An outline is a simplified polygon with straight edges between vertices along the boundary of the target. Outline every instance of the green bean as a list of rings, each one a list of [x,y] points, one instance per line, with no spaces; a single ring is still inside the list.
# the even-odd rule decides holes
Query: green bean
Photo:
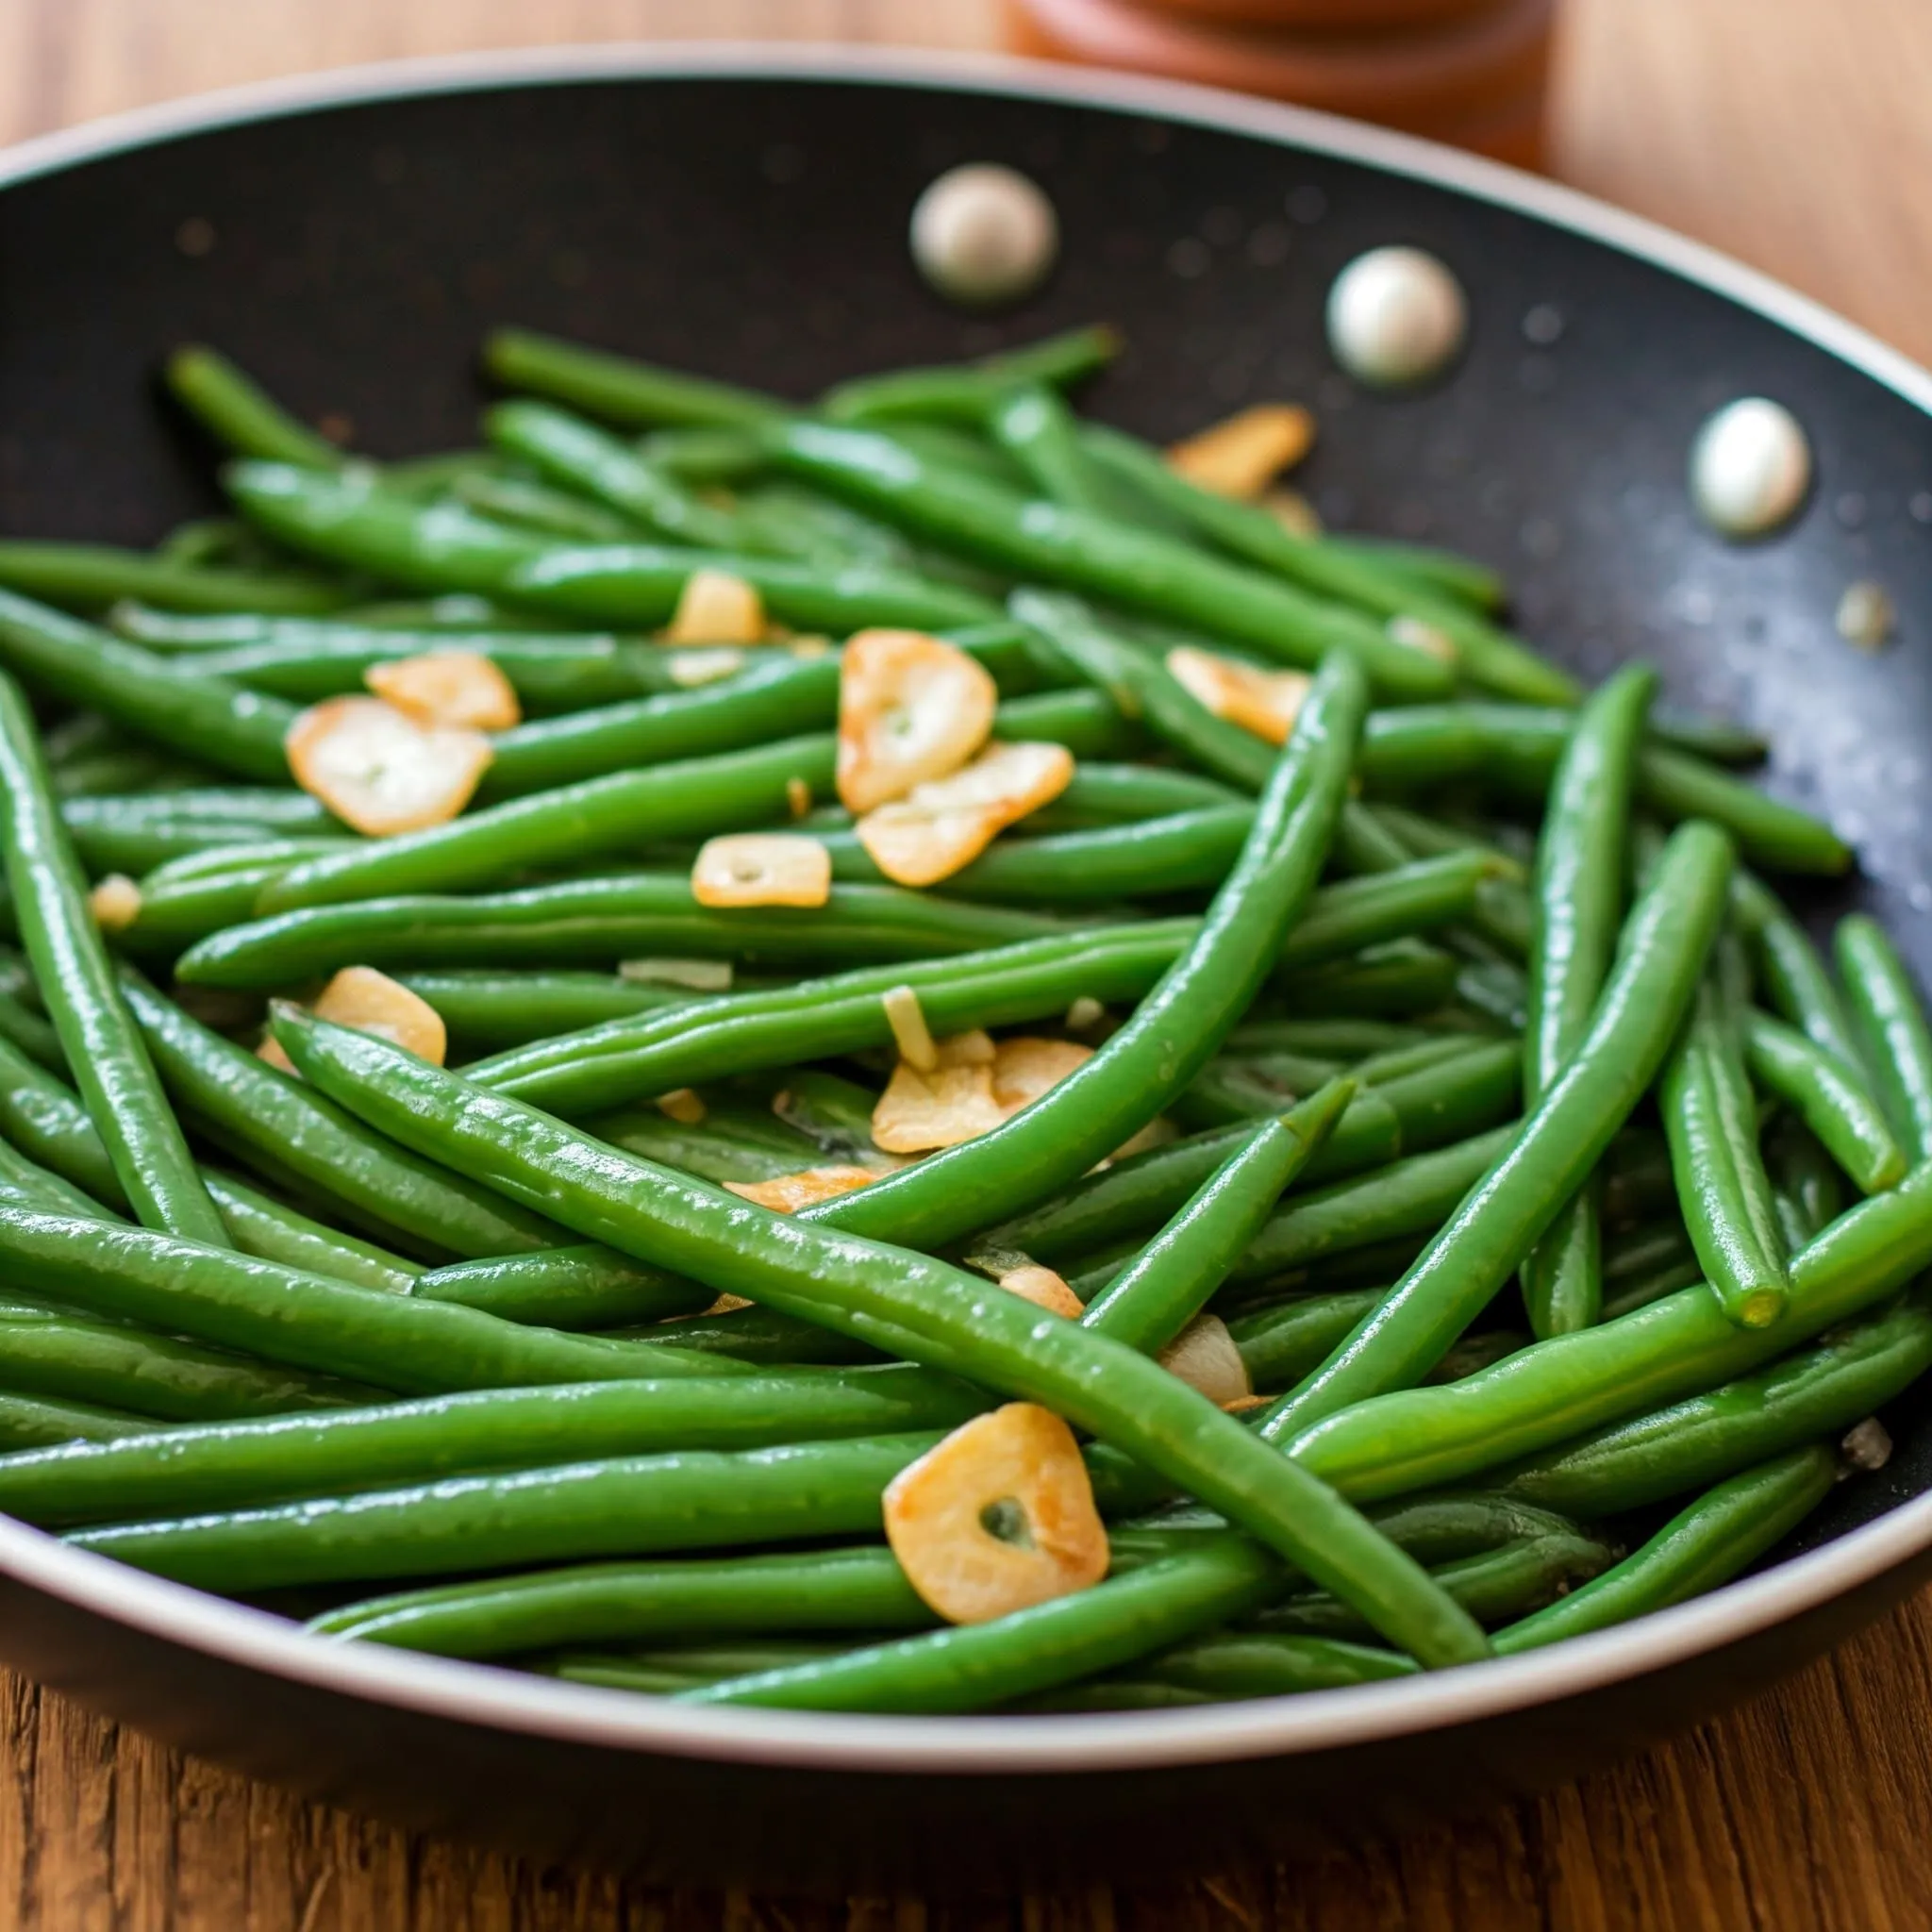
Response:
[[[1223,807],[1097,828],[994,841],[984,855],[943,881],[949,896],[1010,904],[1117,904],[1126,896],[1143,898],[1217,886],[1239,853],[1253,814],[1242,807]],[[851,831],[817,834],[831,855],[834,879],[857,883],[880,883],[886,876]]]
[[[1514,1114],[1519,1058],[1507,1043],[1497,1041],[1465,1057],[1356,1095],[1326,1142],[1312,1158],[1301,1179],[1325,1181],[1391,1163],[1402,1155],[1474,1135]],[[1253,1128],[1246,1122],[1197,1134],[1148,1151],[1077,1181],[1060,1196],[988,1232],[988,1242],[1019,1250],[1054,1264],[1086,1256],[1106,1240],[1153,1226],[1174,1212]]]
[[[977,427],[987,408],[1015,388],[1035,385],[1066,388],[1104,368],[1121,351],[1122,337],[1108,325],[1074,328],[971,363],[903,370],[851,380],[828,391],[820,401],[821,411],[836,422],[895,421],[901,417],[951,419]]]
[[[352,1377],[408,1393],[555,1381],[746,1373],[724,1358],[519,1325],[456,1305],[374,1291],[144,1229],[0,1207],[0,1249],[38,1289],[95,1313],[165,1326],[199,1340],[247,1350],[271,1361]]]
[[[1302,1017],[1403,1018],[1438,1011],[1456,991],[1460,967],[1452,956],[1421,941],[1399,941],[1366,949],[1353,960],[1285,976],[1273,988],[1276,1003]]]
[[[1082,680],[1108,693],[1126,715],[1143,718],[1154,735],[1209,775],[1250,794],[1266,784],[1274,761],[1274,750],[1254,733],[1214,715],[1154,657],[1123,641],[1097,624],[1085,605],[1074,597],[1021,589],[1008,599],[1009,614],[1037,637],[1041,663],[1063,682]]]
[[[1517,1129],[1507,1125],[1432,1152],[1414,1155],[1361,1175],[1291,1197],[1273,1213],[1230,1271],[1235,1281],[1266,1281],[1330,1256],[1395,1237],[1436,1229],[1512,1144]]]
[[[1193,921],[1131,923],[1081,935],[1057,935],[987,951],[853,971],[771,991],[723,997],[701,1008],[596,1026],[479,1061],[471,1074],[482,1083],[555,1110],[575,1113],[736,1074],[891,1044],[892,1036],[881,995],[904,984],[916,991],[929,1025],[942,1034],[1038,1020],[1063,1012],[1077,999],[1137,1000],[1150,991],[1195,936]],[[1354,883],[1319,890],[1286,943],[1283,958],[1320,957],[1383,929],[1449,913],[1466,893],[1468,872],[1455,865],[1416,867],[1360,891]]]
[[[14,540],[0,542],[0,586],[24,600],[84,611],[100,610],[127,598],[169,609],[195,612],[242,611],[295,615],[326,613],[349,601],[343,590],[326,579],[291,571],[254,572],[204,568],[106,545]]]
[[[800,1553],[649,1563],[596,1564],[399,1593],[342,1607],[311,1620],[308,1627],[318,1635],[382,1643],[443,1656],[484,1657],[566,1644],[817,1629],[874,1631],[923,1627],[935,1620],[909,1585],[890,1549],[862,1546]]]
[[[1862,1191],[1870,1193],[1895,1184],[1906,1173],[1907,1158],[1888,1126],[1882,1112],[1843,1063],[1805,1035],[1757,1011],[1746,1016],[1745,1041],[1751,1072],[1769,1092],[1791,1106]]]
[[[1909,973],[1889,938],[1873,919],[1855,914],[1840,922],[1834,941],[1860,1050],[1859,1060],[1871,1075],[1895,1133],[1915,1161],[1932,1157],[1932,1033]]]
[[[1237,1027],[1228,1037],[1227,1049],[1232,1054],[1298,1053],[1350,1061],[1420,1044],[1433,1037],[1421,1028],[1379,1021],[1343,1018],[1334,1019],[1257,1021]]]
[[[1844,1194],[1840,1173],[1815,1137],[1798,1122],[1788,1120],[1777,1124],[1769,1150],[1774,1179],[1776,1208],[1790,1253],[1807,1244],[1844,1209]]]
[[[1591,1013],[1609,970],[1622,914],[1631,793],[1639,742],[1657,679],[1649,666],[1632,665],[1622,671],[1583,705],[1556,770],[1539,846],[1524,1050],[1524,1098],[1533,1106],[1589,1032]],[[1602,1301],[1600,1200],[1593,1181],[1587,1179],[1524,1261],[1521,1282],[1532,1329],[1541,1339],[1586,1326],[1598,1317]]]
[[[1562,709],[1471,704],[1416,706],[1376,712],[1364,734],[1359,774],[1367,785],[1409,789],[1468,779],[1487,779],[1521,796],[1542,797],[1568,734],[1572,717]],[[1796,808],[1771,797],[1694,758],[1652,743],[1639,753],[1637,789],[1641,801],[1671,819],[1706,818],[1731,833],[1746,859],[1777,869],[1837,875],[1852,864],[1851,851],[1826,825]]]
[[[342,828],[318,801],[290,786],[218,787],[181,789],[155,794],[108,795],[67,801],[61,808],[63,821],[74,833],[113,823],[134,826],[157,823],[197,823],[222,826],[245,825],[258,837],[324,835]]]
[[[567,491],[518,476],[481,473],[458,475],[450,489],[448,499],[489,519],[522,532],[575,542],[605,543],[623,542],[637,533],[635,524]]]
[[[631,874],[465,897],[422,894],[299,909],[235,926],[195,943],[175,964],[181,983],[247,990],[289,986],[349,964],[418,969],[486,963],[495,966],[579,965],[647,955],[715,958],[790,967],[902,959],[1065,932],[1064,924],[1044,915],[969,904],[894,887],[834,885],[824,908],[716,911],[696,903],[687,875]]]
[[[319,855],[285,867],[262,883],[255,900],[259,913],[272,915],[300,908],[499,885],[528,869],[616,858],[658,841],[740,831],[785,820],[789,798],[800,783],[819,791],[831,788],[837,746],[828,734],[813,734],[738,752],[675,761],[591,779],[465,814],[452,822]]]
[[[645,459],[686,483],[699,485],[736,485],[756,477],[764,467],[763,452],[755,434],[728,425],[660,428],[638,440],[637,447]]]
[[[1338,1510],[1318,1486],[1280,1478],[1295,1466],[1146,1357],[1071,1323],[1042,1324],[1030,1305],[943,1262],[724,1196],[698,1182],[606,1148],[535,1110],[480,1089],[384,1043],[284,1006],[275,1011],[275,1035],[307,1076],[365,1114],[397,1121],[513,1196],[542,1195],[548,1209],[643,1260],[947,1371],[1050,1406],[1153,1474],[1181,1485],[1364,1610],[1381,1630],[1428,1662],[1481,1654],[1480,1640],[1413,1563],[1351,1514]]]
[[[947,1712],[983,1709],[1132,1661],[1255,1605],[1266,1596],[1279,1571],[1263,1551],[1231,1537],[1202,1538],[1200,1548],[1155,1561],[1092,1587],[994,1620],[856,1650],[814,1663],[732,1679],[683,1693],[686,1701],[813,1708]]]
[[[1090,761],[1079,764],[1066,791],[1052,804],[1033,814],[1026,823],[1040,831],[1076,829],[1170,816],[1243,803],[1243,794],[1191,772],[1140,764],[1111,765]]]
[[[1354,1092],[1354,1083],[1344,1079],[1330,1082],[1296,1108],[1251,1134],[1082,1314],[1081,1324],[1149,1354],[1158,1351],[1192,1320],[1241,1259],[1287,1187],[1331,1131]]]
[[[1629,920],[1589,1033],[1488,1176],[1479,1181],[1397,1288],[1324,1365],[1266,1414],[1260,1427],[1270,1441],[1297,1433],[1352,1402],[1419,1380],[1483,1307],[1591,1170],[1657,1073],[1694,990],[1721,916],[1732,849],[1722,832],[1693,824],[1675,833]]]
[[[1058,584],[1245,643],[1289,662],[1311,667],[1330,647],[1347,647],[1389,696],[1419,699],[1441,694],[1453,680],[1452,667],[1429,653],[1407,647],[1353,610],[1313,598],[1277,578],[1207,556],[1190,545],[1057,505],[1023,501],[977,478],[933,465],[888,436],[806,421],[791,421],[768,431],[774,463],[902,526],[940,541],[1031,581]]]
[[[239,367],[215,350],[196,343],[176,348],[164,362],[164,378],[171,392],[225,448],[233,452],[323,469],[339,468],[346,458],[340,448],[288,414]]]
[[[74,1090],[58,1077],[29,1059],[8,1041],[0,1041],[0,1137],[40,1166],[94,1200],[119,1209],[127,1207],[126,1197],[105,1145]]]
[[[1432,1572],[1438,1583],[1477,1621],[1491,1626],[1528,1615],[1610,1568],[1621,1553],[1616,1547],[1574,1527],[1518,1539],[1493,1549],[1452,1560]],[[1262,1610],[1257,1622],[1268,1633],[1284,1636],[1357,1639],[1373,1634],[1352,1611],[1325,1592],[1308,1591]]]
[[[436,652],[463,652],[486,658],[504,673],[527,712],[571,712],[673,691],[668,652],[610,635],[412,631],[304,620],[275,620],[261,623],[259,638],[182,654],[185,668],[224,677],[279,697],[304,703],[363,690],[367,671],[377,665]]]
[[[1024,470],[1036,493],[1057,503],[1090,513],[1108,515],[1113,510],[1108,494],[1080,447],[1078,425],[1061,396],[1042,383],[1019,386],[994,404],[986,416],[987,434]]]
[[[849,1641],[767,1639],[725,1644],[675,1645],[654,1651],[633,1651],[621,1655],[571,1651],[551,1655],[531,1665],[531,1669],[575,1683],[597,1685],[653,1695],[673,1695],[748,1673],[791,1666],[815,1660],[850,1647]]]
[[[832,655],[802,659],[786,653],[741,675],[686,691],[666,691],[523,724],[494,736],[492,762],[481,791],[487,800],[551,791],[608,774],[633,774],[640,767],[675,758],[691,758],[758,746],[806,728],[829,731],[836,715],[841,660]]]
[[[1857,1068],[1860,1058],[1838,992],[1815,945],[1773,892],[1752,874],[1740,869],[1734,877],[1730,898],[1735,924],[1751,942],[1758,976],[1776,1012],[1848,1070]]]
[[[152,1420],[93,1404],[49,1397],[14,1394],[0,1391],[0,1452],[27,1450],[71,1443],[101,1443],[152,1431]]]
[[[419,1265],[315,1221],[230,1174],[203,1167],[200,1174],[220,1215],[229,1242],[241,1252],[360,1287],[394,1293],[408,1293],[422,1271]]]
[[[14,1206],[110,1221],[117,1218],[114,1213],[54,1171],[42,1166],[9,1144],[0,1141],[0,1200]],[[62,1097],[71,1100],[71,1092]]]
[[[1381,1298],[1385,1291],[1375,1288],[1301,1296],[1228,1320],[1228,1328],[1253,1386],[1259,1391],[1276,1391],[1291,1385],[1319,1364]]]
[[[0,1498],[8,1513],[43,1526],[258,1507],[388,1485],[630,1456],[737,1450],[953,1426],[983,1409],[986,1400],[965,1387],[904,1365],[829,1373],[608,1381],[488,1390],[213,1426],[152,1432],[111,1450],[89,1446],[0,1458]]]
[[[437,1010],[452,1038],[475,1053],[499,1052],[617,1019],[675,1008],[689,1008],[697,997],[689,989],[631,981],[613,974],[565,972],[527,973],[458,970],[399,974],[398,978]]]
[[[1932,1167],[1921,1166],[1896,1190],[1871,1197],[1851,1210],[1792,1260],[1792,1294],[1783,1314],[1766,1329],[1744,1329],[1731,1323],[1702,1283],[1597,1326],[1534,1344],[1496,1366],[1452,1386],[1379,1394],[1317,1423],[1295,1439],[1290,1452],[1350,1495],[1383,1496],[1460,1477],[1516,1459],[1605,1424],[1680,1399],[1753,1371],[1895,1292],[1932,1260]]]
[[[486,372],[501,386],[548,396],[608,421],[640,426],[664,425],[729,426],[754,425],[783,409],[783,404],[751,391],[674,372],[531,331],[506,329],[493,332],[484,342],[483,360]]]
[[[739,518],[696,499],[680,484],[655,468],[633,448],[592,425],[545,403],[513,402],[493,406],[484,416],[485,436],[495,447],[529,465],[541,477],[620,513],[625,523],[682,544],[725,551],[744,544]]]
[[[417,1275],[409,1291],[425,1298],[454,1302],[508,1319],[573,1330],[657,1322],[702,1312],[716,1299],[711,1290],[650,1268],[593,1244],[579,1244],[524,1254],[454,1263]],[[722,1342],[718,1353],[733,1353]]]
[[[124,721],[142,735],[245,778],[275,783],[289,779],[283,739],[295,715],[291,707],[222,679],[190,675],[140,647],[22,597],[0,591],[0,663],[38,686]]]
[[[541,1247],[561,1239],[558,1230],[459,1174],[441,1169],[365,1128],[339,1107],[197,1023],[133,974],[125,974],[121,988],[169,1091],[201,1132],[250,1167],[290,1172],[331,1202],[449,1253],[491,1257]],[[67,1176],[88,1186],[82,1174]]]
[[[1160,1708],[1168,1702],[1247,1700],[1340,1689],[1412,1674],[1414,1665],[1397,1653],[1346,1641],[1312,1637],[1218,1634],[1190,1641],[1146,1660],[1145,1668],[1158,1674],[1145,1687],[1145,1707]],[[1101,1679],[1090,1688],[1106,1709],[1109,1680]],[[1130,1693],[1142,1687],[1126,1682],[1116,1687]]]
[[[218,1243],[226,1239],[141,1038],[124,1003],[87,900],[85,884],[58,818],[26,703],[10,678],[0,675],[0,841],[4,841],[6,875],[32,968],[90,1117],[126,1200],[142,1224]]]
[[[1849,1428],[1905,1391],[1932,1365],[1932,1303],[1922,1286],[1888,1309],[1825,1334],[1810,1348],[1794,1352],[1758,1373],[1563,1442],[1500,1474],[1496,1486],[1530,1504],[1587,1518],[1618,1516],[1718,1482],[1754,1464]]]
[[[111,1322],[91,1321],[57,1310],[8,1300],[0,1303],[0,1383],[12,1391],[92,1403],[159,1421],[216,1421],[342,1407],[379,1398],[376,1391],[362,1385],[247,1360],[238,1355]]]
[[[673,1120],[653,1105],[596,1116],[589,1124],[601,1138],[631,1153],[721,1184],[770,1180],[812,1164],[818,1150],[807,1138],[786,1129],[783,1146],[721,1131],[715,1114],[694,1127]]]
[[[1713,976],[1707,976],[1662,1075],[1659,1095],[1680,1206],[1693,1246],[1714,1293],[1732,1319],[1746,1326],[1762,1326],[1774,1320],[1789,1291],[1782,1240],[1759,1148],[1756,1109],[1732,1014]]]
[[[1775,1544],[1821,1503],[1838,1479],[1838,1457],[1827,1445],[1795,1450],[1718,1485],[1683,1510],[1629,1557],[1555,1603],[1495,1634],[1498,1653],[1514,1655],[1659,1610],[1724,1585]]]
[[[1051,936],[940,958],[915,959],[708,999],[702,1005],[596,1024],[477,1062],[467,1072],[478,1082],[555,1110],[575,1113],[713,1079],[892,1044],[893,1037],[882,997],[903,984],[915,991],[929,1026],[941,1035],[1061,1015],[1078,999],[1136,1000],[1153,987],[1188,944],[1193,923],[1164,920]]]
[[[433,1575],[577,1559],[878,1533],[884,1485],[940,1439],[924,1431],[726,1452],[686,1450],[589,1460],[511,1473],[454,1475],[431,1484],[75,1531],[67,1541],[168,1577],[233,1594],[295,1584]]]
[[[987,601],[969,592],[904,574],[857,564],[833,570],[799,561],[636,543],[574,546],[519,532],[449,504],[422,507],[381,488],[372,475],[321,473],[251,460],[230,465],[224,482],[250,523],[291,548],[412,590],[476,592],[518,606],[594,624],[647,626],[668,621],[690,575],[703,567],[722,570],[752,584],[774,615],[793,625],[841,634],[870,625],[902,625],[930,630],[976,622],[994,614]],[[6,552],[0,547],[0,580],[6,576]]]
[[[950,1148],[855,1192],[807,1210],[805,1216],[857,1232],[933,1245],[967,1233],[1051,1195],[1131,1138],[1185,1087],[1241,1016],[1308,899],[1331,841],[1366,700],[1365,681],[1351,658],[1337,653],[1319,671],[1255,817],[1248,841],[1188,947],[1129,1019],[1094,1055],[1034,1103],[986,1134]]]
[[[1425,622],[1454,645],[1466,674],[1479,685],[1524,702],[1541,705],[1573,702],[1577,694],[1575,680],[1466,607],[1418,583],[1413,575],[1391,571],[1364,553],[1294,533],[1266,508],[1202,488],[1168,465],[1155,449],[1116,430],[1098,425],[1086,428],[1080,450],[1219,549],[1347,608],[1387,619],[1409,618]]]
[[[748,1307],[716,1314],[704,1313],[664,1321],[647,1328],[614,1330],[670,1348],[685,1348],[724,1355],[744,1362],[779,1369],[809,1365],[845,1366],[881,1363],[891,1358],[881,1350],[774,1309]]]
[[[148,961],[170,959],[196,941],[250,918],[259,895],[295,867],[342,850],[352,842],[346,840],[284,841],[271,839],[249,846],[208,849],[165,865],[139,882],[139,909],[134,920],[115,933],[116,945],[123,954]]]
[[[12,994],[0,992],[0,1037],[42,1067],[58,1074],[66,1071],[65,1052],[52,1024]]]

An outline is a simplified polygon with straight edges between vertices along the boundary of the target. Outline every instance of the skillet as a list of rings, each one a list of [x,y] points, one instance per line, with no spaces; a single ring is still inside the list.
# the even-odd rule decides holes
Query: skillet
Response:
[[[213,501],[203,453],[152,400],[155,361],[176,340],[218,341],[307,416],[339,415],[372,454],[394,457],[468,441],[479,396],[462,372],[487,325],[515,321],[802,396],[859,371],[962,357],[1095,317],[1121,324],[1132,347],[1089,395],[1097,413],[1164,438],[1263,396],[1309,399],[1324,431],[1304,480],[1331,524],[1455,545],[1507,569],[1527,633],[1591,677],[1640,653],[1662,666],[1672,697],[1739,716],[1773,739],[1772,788],[1819,808],[1859,846],[1865,875],[1813,909],[1866,905],[1890,925],[1924,979],[1932,966],[1925,826],[1932,784],[1932,378],[1841,322],[1722,258],[1541,181],[1375,129],[1198,90],[924,56],[687,47],[528,53],[380,69],[222,95],[50,138],[0,157],[0,530],[144,543]],[[1904,1598],[1932,1573],[1932,1420],[1921,1396],[1887,1415],[1899,1447],[1884,1474],[1846,1486],[1769,1565],[1710,1597],[1594,1638],[1441,1676],[1256,1704],[1087,1718],[910,1720],[691,1708],[464,1664],[312,1642],[281,1619],[145,1577],[0,1518],[0,1660],[177,1745],[403,1823],[668,1879],[848,1890],[916,1886],[992,1890],[1216,1864],[1502,1801],[1657,1740],[1791,1671]],[[934,173],[963,158],[1010,161],[1048,189],[1066,234],[1061,267],[1038,297],[993,321],[960,316],[921,288],[903,246],[908,209]],[[1391,241],[1424,244],[1455,265],[1474,297],[1469,353],[1447,383],[1396,402],[1365,398],[1334,371],[1320,326],[1328,282],[1359,250]],[[1682,479],[1690,437],[1711,407],[1754,391],[1783,399],[1811,432],[1820,479],[1796,528],[1764,545],[1726,547],[1695,524]],[[1838,598],[1855,579],[1883,583],[1900,612],[1895,647],[1861,656],[1833,631]]]

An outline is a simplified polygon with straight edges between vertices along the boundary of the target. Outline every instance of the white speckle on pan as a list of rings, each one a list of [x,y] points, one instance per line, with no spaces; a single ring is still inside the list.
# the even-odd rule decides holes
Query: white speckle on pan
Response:
[[[1895,625],[1895,612],[1891,600],[1882,586],[1870,580],[1858,580],[1848,586],[1840,599],[1835,615],[1835,626],[1840,636],[1862,651],[1876,652],[1890,641]]]
[[[1531,344],[1540,347],[1550,347],[1561,339],[1567,325],[1567,319],[1558,308],[1547,303],[1535,305],[1524,315],[1521,325],[1523,335]]]
[[[1909,514],[1914,521],[1923,524],[1932,524],[1932,491],[1919,491],[1910,497],[1907,508]]]
[[[1211,262],[1210,251],[1205,242],[1194,237],[1184,237],[1171,244],[1166,255],[1166,265],[1171,273],[1183,279],[1196,279],[1206,273]]]
[[[1468,303],[1457,278],[1439,258],[1416,248],[1393,246],[1372,250],[1344,268],[1330,291],[1326,314],[1329,343],[1338,361],[1356,379],[1373,388],[1407,388],[1441,374],[1460,351],[1468,329]]]
[[[1694,504],[1707,524],[1722,534],[1741,539],[1766,535],[1789,522],[1804,500],[1811,477],[1811,453],[1803,428],[1786,408],[1766,398],[1751,397],[1733,402],[1712,415],[1699,431],[1690,455],[1690,486]]]
[[[986,306],[1013,301],[1034,291],[1049,273],[1059,251],[1058,222],[1050,200],[1031,179],[1008,167],[991,163],[970,163],[949,170],[927,186],[915,206],[910,224],[910,249],[921,275],[938,292],[963,306]]]

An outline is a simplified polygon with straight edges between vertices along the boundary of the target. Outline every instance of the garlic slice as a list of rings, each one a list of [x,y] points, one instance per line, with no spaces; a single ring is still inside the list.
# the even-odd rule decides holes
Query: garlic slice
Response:
[[[691,872],[691,892],[699,905],[718,908],[773,907],[819,908],[828,903],[831,887],[831,858],[828,848],[819,840],[799,833],[743,833],[712,838],[699,849]]]
[[[1292,670],[1267,671],[1215,652],[1191,646],[1177,646],[1167,653],[1165,663],[1173,676],[1212,714],[1276,745],[1287,742],[1311,682],[1307,675]]]
[[[1214,493],[1249,501],[1259,498],[1279,475],[1304,458],[1315,438],[1315,422],[1308,410],[1296,405],[1260,404],[1247,408],[1170,447],[1165,456],[1169,467],[1191,482]]]
[[[424,726],[384,700],[372,696],[344,696],[324,701],[298,715],[284,741],[296,783],[352,828],[370,837],[388,836],[447,823],[462,812],[491,760],[491,745],[482,734],[466,729]]]
[[[977,753],[991,733],[998,694],[991,675],[969,655],[938,639],[914,631],[875,629],[858,632],[846,644],[841,667],[837,787],[841,803],[858,814],[903,796],[922,783],[948,777]]]
[[[501,669],[487,656],[452,648],[371,665],[363,675],[369,690],[424,725],[483,731],[506,730],[521,723],[522,709],[514,688]]]
[[[1002,830],[1059,795],[1074,777],[1074,760],[1062,745],[1029,742],[999,742],[952,777],[919,785],[904,798],[865,812],[855,826],[862,847],[891,881],[912,887],[932,885],[969,865]]]

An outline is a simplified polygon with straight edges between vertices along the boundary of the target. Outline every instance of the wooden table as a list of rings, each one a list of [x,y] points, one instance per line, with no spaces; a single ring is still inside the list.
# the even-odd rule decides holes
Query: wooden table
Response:
[[[909,1900],[829,1907],[742,1896],[658,1895],[580,1874],[541,1873],[322,1809],[154,1746],[16,1680],[0,1680],[0,1924],[56,1932],[434,1932],[794,1927],[909,1932],[958,1924],[1080,1928],[1454,1928],[1740,1927],[1898,1932],[1932,1925],[1932,1603],[1924,1600],[1750,1707],[1641,1761],[1481,1822],[1286,1870],[1236,1872],[1166,1895],[1092,1893],[974,1907]],[[1932,318],[1922,273],[1931,255],[1932,6],[1908,0],[1574,0],[1558,121],[1559,171],[1570,180],[1727,248],[1824,299],[1922,359],[1932,360]],[[991,43],[991,0],[7,0],[0,7],[0,142],[167,96],[305,68],[525,42],[691,35],[908,41],[965,49]]]

